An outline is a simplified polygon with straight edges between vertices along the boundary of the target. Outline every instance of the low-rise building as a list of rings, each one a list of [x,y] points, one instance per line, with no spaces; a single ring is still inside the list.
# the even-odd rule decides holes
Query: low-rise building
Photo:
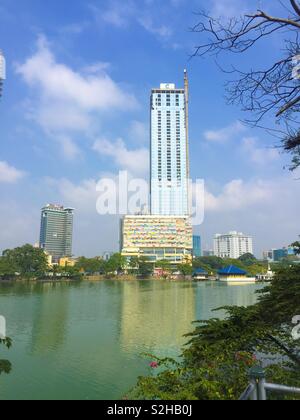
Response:
[[[64,258],[60,258],[59,262],[59,266],[62,267],[74,267],[76,263],[76,259],[75,259],[68,257],[62,257]]]
[[[121,226],[121,249],[122,255],[128,258],[135,257],[146,257],[148,261],[154,264],[160,261],[165,260],[174,265],[183,263],[188,261],[192,261],[193,242],[192,237],[192,226],[189,218],[182,216],[163,216],[141,215],[135,216],[125,216],[122,221]]]
[[[192,276],[194,280],[201,281],[205,281],[209,279],[209,273],[203,269],[202,268],[199,268],[195,269]]]
[[[247,272],[233,265],[230,265],[218,271],[218,280],[223,282],[232,283],[255,283],[257,278],[253,277],[248,277]]]

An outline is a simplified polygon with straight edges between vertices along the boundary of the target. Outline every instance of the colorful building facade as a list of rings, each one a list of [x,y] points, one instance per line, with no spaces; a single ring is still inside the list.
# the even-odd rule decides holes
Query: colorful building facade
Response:
[[[189,218],[185,217],[144,215],[142,216],[125,216],[122,222],[122,244],[121,242],[122,255],[129,258],[139,256],[137,257],[145,256],[149,262],[155,263],[162,260],[166,260],[173,264],[181,264],[186,261],[191,261],[193,245],[192,238],[192,226]]]

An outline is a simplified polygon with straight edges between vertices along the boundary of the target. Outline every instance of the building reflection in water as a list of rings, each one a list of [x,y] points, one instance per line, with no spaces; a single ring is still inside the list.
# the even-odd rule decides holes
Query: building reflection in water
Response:
[[[36,292],[40,292],[35,307],[35,311],[33,315],[32,342],[32,354],[52,351],[58,349],[64,342],[66,338],[66,334],[69,308],[70,291],[70,287],[74,287],[74,284],[56,282],[58,283],[46,283],[37,285]]]
[[[195,284],[188,282],[186,284],[180,283],[174,283],[171,288],[167,282],[156,281],[158,282],[142,282],[124,283],[122,302],[122,309],[120,338],[123,350],[130,352],[148,351],[153,352],[158,355],[178,355],[178,350],[187,340],[184,335],[192,330],[192,323],[195,319],[195,310],[196,306],[195,295]]]

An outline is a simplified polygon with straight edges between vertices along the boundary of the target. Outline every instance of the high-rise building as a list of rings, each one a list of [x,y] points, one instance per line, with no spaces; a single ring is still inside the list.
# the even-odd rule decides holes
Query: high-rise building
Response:
[[[62,206],[49,204],[42,208],[41,215],[40,246],[43,250],[53,257],[53,262],[58,262],[61,257],[72,257],[73,220],[74,210],[73,208],[65,208]]]
[[[193,235],[193,257],[198,258],[196,257],[201,257],[202,255],[201,236],[199,235]]]
[[[175,265],[183,263],[187,261],[192,262],[193,241],[192,236],[192,226],[190,218],[189,181],[188,110],[188,81],[187,72],[185,71],[184,89],[177,89],[174,84],[161,84],[159,89],[152,89],[151,98],[151,166],[150,170],[151,188],[151,215],[125,216],[121,226],[121,245],[122,255],[128,258],[135,256],[144,256],[151,262],[155,263],[162,260],[166,260]]]
[[[2,94],[3,83],[6,78],[6,65],[5,58],[1,50],[0,51],[0,96],[1,98]]]
[[[151,215],[176,216],[189,216],[189,167],[188,126],[188,82],[187,73],[185,70],[185,85],[184,89],[177,89],[174,84],[161,84],[159,89],[152,89],[151,100]]]
[[[236,231],[232,231],[227,234],[216,234],[214,240],[214,255],[218,257],[225,258],[230,258],[237,259],[243,255],[247,253],[253,254],[253,241],[252,237],[248,236]]]
[[[192,227],[189,218],[181,216],[167,216],[142,215],[138,216],[125,216],[122,222],[122,244],[121,242],[122,255],[128,258],[133,257],[146,257],[149,262],[155,263],[162,260],[166,260],[173,264],[179,264],[192,260]]]

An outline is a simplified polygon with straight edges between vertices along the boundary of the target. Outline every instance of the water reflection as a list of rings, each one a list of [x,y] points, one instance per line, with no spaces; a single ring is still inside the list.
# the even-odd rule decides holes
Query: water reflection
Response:
[[[134,352],[140,349],[151,352],[159,352],[170,353],[181,346],[185,340],[182,336],[192,329],[192,323],[195,319],[196,297],[194,283],[178,283],[170,285],[169,283],[157,281],[158,282],[130,283],[124,283],[122,305],[121,334],[120,339],[123,349],[128,352]]]
[[[1,356],[10,360],[13,365],[13,372],[7,376],[0,376],[0,399],[118,399],[135,384],[137,377],[148,372],[148,361],[141,357],[141,353],[152,353],[162,356],[176,357],[186,339],[182,336],[192,330],[194,320],[220,316],[211,311],[218,306],[231,305],[248,305],[254,303],[256,299],[254,291],[262,286],[249,285],[232,287],[225,284],[156,281],[132,282],[107,281],[96,283],[90,283],[0,284],[0,313],[7,318],[8,334],[13,340],[13,347],[8,351],[1,348]]]

